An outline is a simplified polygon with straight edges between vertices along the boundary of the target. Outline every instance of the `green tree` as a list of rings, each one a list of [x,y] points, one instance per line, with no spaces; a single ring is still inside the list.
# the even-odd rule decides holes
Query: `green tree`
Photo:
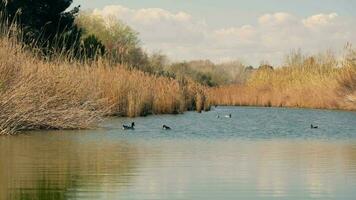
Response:
[[[76,7],[69,11],[66,11],[72,3],[72,0],[1,0],[0,6],[8,20],[12,22],[16,22],[24,32],[24,41],[27,43],[35,44],[48,50],[53,50],[54,48],[67,50],[72,48],[74,44],[79,45],[78,41],[79,41],[81,31],[74,23],[75,16],[79,11],[79,7]]]
[[[76,19],[76,24],[83,29],[83,33],[85,36],[90,35],[95,35],[105,45],[106,49],[106,54],[110,60],[114,62],[128,65],[132,67],[138,68],[144,71],[149,68],[149,62],[147,54],[144,52],[140,46],[140,41],[138,37],[138,33],[125,24],[119,20],[115,18],[105,18],[99,15],[95,15],[91,13],[85,12],[81,12]]]
[[[3,14],[7,20],[11,22],[9,25],[16,23],[23,32],[23,41],[28,44],[38,47],[47,55],[58,53],[70,53],[74,56],[83,56],[86,58],[92,58],[97,50],[103,51],[103,46],[99,40],[92,35],[86,37],[82,39],[82,30],[75,23],[75,19],[79,12],[79,6],[72,9],[68,10],[73,0],[0,0],[0,9],[4,12]],[[85,55],[82,53],[88,53]]]

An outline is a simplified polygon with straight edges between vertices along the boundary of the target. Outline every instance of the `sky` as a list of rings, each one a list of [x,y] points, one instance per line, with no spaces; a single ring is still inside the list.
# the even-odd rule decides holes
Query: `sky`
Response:
[[[356,44],[356,14],[355,10],[356,6],[356,0],[226,0],[98,0],[74,0],[74,5],[81,5],[81,10],[87,10],[103,17],[117,18],[130,26],[139,33],[142,45],[148,52],[161,52],[173,60],[209,59],[217,63],[235,60],[240,60],[246,64],[257,65],[263,61],[267,61],[271,64],[281,64],[285,56],[292,51],[300,49],[304,54],[314,54],[330,50],[340,55],[346,43]]]

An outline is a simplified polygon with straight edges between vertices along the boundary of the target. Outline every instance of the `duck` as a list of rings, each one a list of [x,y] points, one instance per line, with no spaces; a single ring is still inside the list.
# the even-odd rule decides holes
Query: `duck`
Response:
[[[123,125],[123,130],[134,130],[135,123],[133,122],[132,121],[131,126],[127,125]]]
[[[165,130],[171,130],[171,128],[166,125],[163,125],[162,129],[163,128]]]
[[[228,114],[230,115],[225,115],[225,118],[232,118],[232,114]]]
[[[311,129],[318,129],[318,126],[313,126],[315,125],[311,124]]]

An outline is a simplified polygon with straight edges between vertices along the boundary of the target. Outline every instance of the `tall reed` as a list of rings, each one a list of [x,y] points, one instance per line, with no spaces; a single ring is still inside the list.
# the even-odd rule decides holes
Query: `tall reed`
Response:
[[[339,62],[333,55],[329,53],[322,55],[304,57],[297,53],[289,56],[285,66],[275,69],[257,69],[245,85],[232,85],[215,88],[209,90],[209,97],[212,104],[223,105],[262,106],[318,108],[356,110],[356,62],[354,53],[349,55]]]
[[[200,110],[204,108],[204,88],[198,84],[184,78],[180,80],[149,75],[137,70],[130,70],[124,66],[111,66],[106,60],[99,60],[91,62],[75,62],[63,58],[55,60],[44,60],[25,49],[16,38],[1,35],[0,40],[0,134],[11,134],[23,130],[46,129],[80,129],[93,127],[104,117],[109,115],[133,117],[150,114],[179,113],[194,109]]]

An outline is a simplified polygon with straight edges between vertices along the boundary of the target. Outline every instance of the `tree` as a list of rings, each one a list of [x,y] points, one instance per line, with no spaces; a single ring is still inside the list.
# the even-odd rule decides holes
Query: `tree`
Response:
[[[61,51],[66,50],[65,51],[78,48],[80,44],[81,29],[76,26],[74,22],[76,16],[79,11],[79,7],[76,7],[68,11],[67,10],[72,3],[72,0],[0,0],[0,7],[4,12],[5,17],[11,22],[16,22],[23,31],[24,42],[28,44],[35,45],[45,50],[45,52]]]
[[[111,17],[105,17],[86,12],[81,12],[76,19],[76,23],[79,27],[83,29],[83,36],[91,35],[95,35],[105,45],[106,49],[106,54],[111,61],[118,63],[125,64],[132,67],[141,69],[145,71],[149,66],[148,55],[144,52],[140,46],[140,41],[138,38],[138,33],[136,32],[130,27],[122,22],[118,19]]]

